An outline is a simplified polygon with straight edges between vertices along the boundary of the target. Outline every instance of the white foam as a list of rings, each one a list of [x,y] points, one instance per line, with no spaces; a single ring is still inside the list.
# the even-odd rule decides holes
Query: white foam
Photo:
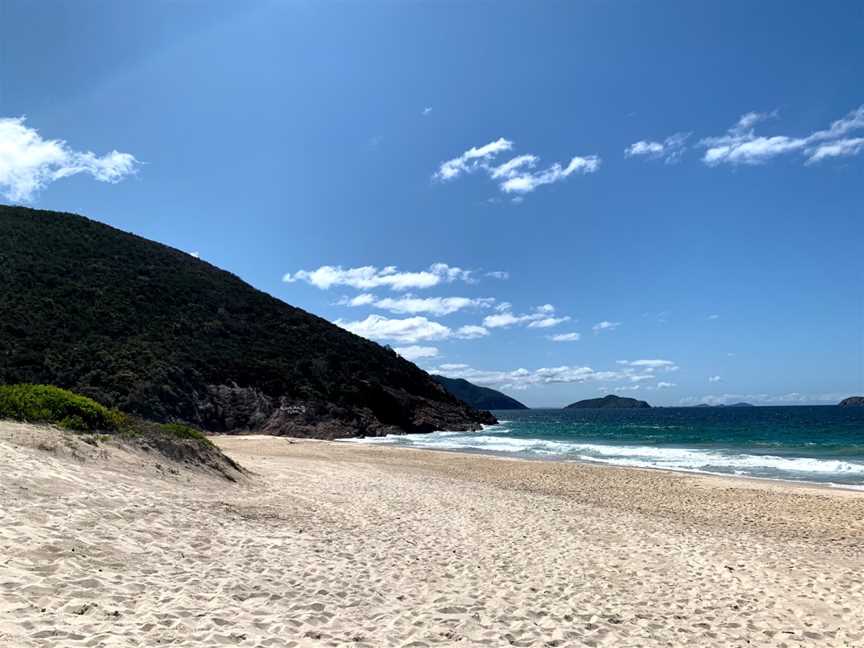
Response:
[[[438,432],[427,434],[393,435],[385,437],[358,440],[367,443],[390,443],[425,449],[456,450],[501,453],[517,453],[526,456],[559,457],[606,464],[688,471],[732,473],[745,475],[774,474],[781,475],[785,473],[826,477],[830,475],[849,477],[860,475],[864,478],[864,463],[840,460],[727,452],[713,450],[648,446],[623,446],[566,442],[505,436],[509,431],[503,424],[483,430],[494,434],[475,434],[460,432]]]

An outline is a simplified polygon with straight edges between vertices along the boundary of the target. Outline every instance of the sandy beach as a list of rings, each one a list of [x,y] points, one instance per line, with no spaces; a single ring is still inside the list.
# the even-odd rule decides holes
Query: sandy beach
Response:
[[[548,462],[534,462],[350,444],[265,437],[216,437],[216,443],[251,472],[236,483],[107,443],[93,447],[56,430],[0,422],[0,646],[414,646],[863,646],[864,634],[864,494],[788,484]]]

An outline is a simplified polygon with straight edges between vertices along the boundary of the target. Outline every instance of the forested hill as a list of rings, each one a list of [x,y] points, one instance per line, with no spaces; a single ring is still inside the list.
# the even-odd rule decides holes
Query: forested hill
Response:
[[[75,215],[0,205],[0,383],[45,383],[71,389],[103,403],[152,420],[186,422],[214,431],[254,430],[269,433],[326,438],[446,429],[473,429],[495,418],[456,399],[419,368],[389,350],[257,290],[231,274],[177,250]]]
[[[455,379],[433,374],[433,378],[453,395],[474,407],[486,410],[521,410],[528,409],[524,404],[498,391],[489,388],[476,385],[464,379]]]

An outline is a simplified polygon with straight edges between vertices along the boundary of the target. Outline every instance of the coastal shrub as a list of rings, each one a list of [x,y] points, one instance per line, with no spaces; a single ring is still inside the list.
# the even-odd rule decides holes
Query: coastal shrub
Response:
[[[166,435],[181,439],[191,439],[211,443],[209,439],[200,431],[190,426],[177,423],[158,424],[159,430]]]
[[[55,424],[61,427],[79,432],[118,431],[124,426],[125,416],[88,398],[54,386],[42,385],[16,384],[18,385],[0,385],[0,418],[4,418],[35,423],[40,422]]]
[[[208,444],[212,444],[202,432],[190,426],[177,423],[154,423],[126,415],[116,410],[109,409],[91,399],[67,390],[47,385],[0,385],[0,419],[10,419],[34,423],[49,423],[75,432],[90,433],[97,432],[120,433],[128,437],[149,436],[196,440]]]

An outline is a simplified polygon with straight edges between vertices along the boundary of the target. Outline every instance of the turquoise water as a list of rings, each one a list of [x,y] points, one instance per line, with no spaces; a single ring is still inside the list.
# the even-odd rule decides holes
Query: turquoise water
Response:
[[[478,432],[441,432],[362,439],[361,443],[389,444],[419,448],[482,453],[539,459],[568,460],[615,465],[829,483],[864,488],[864,408],[816,407],[791,407],[719,408],[658,408],[642,410],[535,410],[494,412],[501,423]]]

